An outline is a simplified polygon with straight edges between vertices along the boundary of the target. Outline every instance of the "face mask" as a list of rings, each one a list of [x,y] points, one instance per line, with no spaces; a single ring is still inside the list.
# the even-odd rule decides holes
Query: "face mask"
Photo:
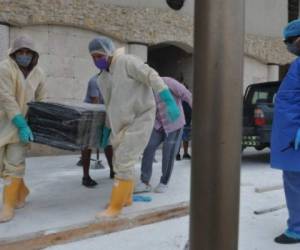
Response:
[[[16,60],[17,64],[23,67],[28,67],[31,62],[33,56],[31,55],[16,55]]]
[[[291,53],[297,56],[300,56],[300,48],[297,47],[295,43],[288,43],[287,46],[287,50]]]
[[[100,69],[101,70],[108,70],[109,66],[108,58],[107,57],[103,57],[95,61],[95,63],[96,67]]]

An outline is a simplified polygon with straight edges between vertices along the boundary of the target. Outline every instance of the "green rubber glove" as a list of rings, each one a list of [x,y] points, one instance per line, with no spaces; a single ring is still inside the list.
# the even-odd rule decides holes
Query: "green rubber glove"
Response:
[[[159,91],[159,95],[161,99],[166,105],[166,109],[168,117],[168,119],[172,122],[176,121],[180,116],[180,111],[169,89],[165,89],[160,92]]]
[[[102,134],[100,142],[100,148],[104,148],[102,149],[106,148],[106,147],[108,144],[111,131],[111,129],[105,126],[102,129]]]
[[[20,139],[22,143],[28,143],[31,141],[33,141],[33,136],[32,132],[25,119],[23,115],[22,114],[18,114],[12,119],[12,123],[18,128],[18,134]]]

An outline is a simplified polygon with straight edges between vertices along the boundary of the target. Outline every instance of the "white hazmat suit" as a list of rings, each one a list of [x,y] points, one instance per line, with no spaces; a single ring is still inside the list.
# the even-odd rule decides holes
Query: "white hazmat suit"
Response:
[[[27,112],[27,103],[34,100],[39,101],[44,100],[46,96],[45,79],[43,72],[37,65],[39,55],[35,50],[33,42],[29,36],[20,36],[14,41],[13,48],[10,50],[8,58],[0,63],[0,176],[6,179],[3,191],[3,207],[0,213],[0,223],[8,221],[13,218],[15,208],[19,208],[24,206],[25,200],[29,193],[29,191],[25,184],[23,179],[25,172],[25,155],[28,144],[21,140],[26,136],[32,134],[25,119]],[[31,57],[26,66],[20,66],[17,63],[17,56]]]
[[[106,110],[112,133],[111,136],[111,141],[114,151],[114,156],[113,165],[117,178],[126,179],[134,179],[134,166],[146,146],[148,142],[154,125],[156,106],[153,91],[159,92],[167,87],[156,71],[151,68],[139,59],[131,55],[120,54],[116,53],[113,57],[109,71],[103,71],[99,77],[99,86],[105,100]]]

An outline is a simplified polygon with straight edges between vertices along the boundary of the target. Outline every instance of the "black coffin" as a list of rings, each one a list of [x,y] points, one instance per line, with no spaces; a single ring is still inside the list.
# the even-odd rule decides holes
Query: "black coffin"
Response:
[[[34,135],[34,142],[51,146],[56,148],[74,151],[82,149],[86,147],[93,148],[97,148],[100,142],[102,127],[105,122],[105,109],[103,105],[83,103],[77,104],[68,104],[44,102],[32,102],[28,104],[29,108],[28,113],[28,123]]]

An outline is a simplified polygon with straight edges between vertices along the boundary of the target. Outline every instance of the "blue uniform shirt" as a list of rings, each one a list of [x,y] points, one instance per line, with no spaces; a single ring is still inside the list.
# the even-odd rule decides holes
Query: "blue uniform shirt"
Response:
[[[88,83],[88,86],[86,96],[84,100],[84,102],[88,103],[92,103],[92,99],[93,97],[97,97],[99,98],[99,102],[100,104],[104,104],[103,98],[97,83],[98,74],[97,74],[91,78]]]
[[[300,58],[297,58],[291,65],[288,72],[282,82],[276,96],[271,141],[271,167],[281,169],[287,171],[295,171],[300,172],[300,150],[295,151],[293,145],[297,130],[300,128]]]

